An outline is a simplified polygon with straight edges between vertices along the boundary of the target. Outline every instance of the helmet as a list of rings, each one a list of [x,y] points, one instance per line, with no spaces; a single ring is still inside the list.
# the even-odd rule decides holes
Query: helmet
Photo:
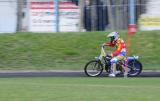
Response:
[[[119,37],[119,33],[117,32],[112,32],[108,34],[107,37],[110,38],[111,43],[112,42],[117,41],[117,40]]]

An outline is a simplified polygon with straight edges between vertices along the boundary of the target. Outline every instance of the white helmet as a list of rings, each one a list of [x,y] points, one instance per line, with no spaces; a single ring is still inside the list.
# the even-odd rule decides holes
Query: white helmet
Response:
[[[112,39],[110,40],[111,42],[116,41],[119,37],[119,33],[117,32],[112,32],[108,34],[107,37],[110,38]]]

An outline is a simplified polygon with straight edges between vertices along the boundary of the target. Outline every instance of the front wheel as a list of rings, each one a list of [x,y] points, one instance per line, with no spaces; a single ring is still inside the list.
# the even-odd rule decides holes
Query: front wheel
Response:
[[[103,67],[100,61],[96,60],[92,60],[87,63],[86,64],[84,70],[85,74],[88,76],[89,76],[93,77],[98,76],[102,73],[103,69]]]
[[[135,61],[131,61],[128,63],[129,73],[128,71],[129,76],[134,77],[132,76],[137,76],[141,73],[142,69],[142,64],[137,60],[133,60]]]

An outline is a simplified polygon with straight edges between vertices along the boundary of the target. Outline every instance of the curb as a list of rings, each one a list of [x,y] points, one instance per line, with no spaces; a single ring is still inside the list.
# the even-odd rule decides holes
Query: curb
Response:
[[[41,73],[54,72],[52,73],[56,72],[54,73],[62,72],[66,73],[75,72],[85,72],[82,70],[0,70],[0,73],[31,73],[29,72],[36,73]]]
[[[0,77],[86,77],[86,76],[83,70],[0,70]],[[143,70],[141,74],[137,77],[160,77],[160,70]],[[106,77],[107,76],[105,72],[100,76],[104,77],[102,76]]]

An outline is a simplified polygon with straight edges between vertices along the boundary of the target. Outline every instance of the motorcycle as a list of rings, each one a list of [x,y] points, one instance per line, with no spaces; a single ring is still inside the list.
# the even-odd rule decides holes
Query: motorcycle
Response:
[[[101,55],[100,53],[99,57],[95,57],[95,59],[93,60],[89,60],[91,61],[87,62],[84,68],[84,71],[87,76],[94,77],[101,75],[104,69],[105,69],[105,70],[108,74],[111,73],[111,65],[110,61],[112,58],[110,56],[106,55],[106,53],[103,45],[101,48]],[[126,72],[127,69],[127,76],[132,77],[138,76],[141,73],[142,69],[142,65],[140,61],[137,59],[140,57],[136,56],[131,56],[129,57],[125,57],[125,59],[123,60],[119,60],[116,64],[116,71],[119,73],[116,73],[116,77],[118,75],[124,75]]]

